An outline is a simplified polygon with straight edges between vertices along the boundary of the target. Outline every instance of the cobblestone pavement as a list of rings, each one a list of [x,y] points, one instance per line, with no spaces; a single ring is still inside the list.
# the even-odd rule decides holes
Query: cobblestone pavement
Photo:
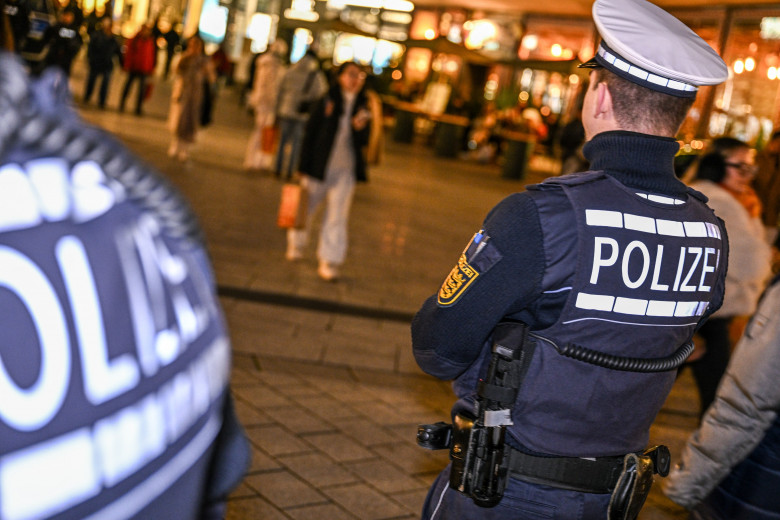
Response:
[[[535,157],[525,181],[502,179],[499,166],[435,157],[423,139],[407,145],[388,141],[385,161],[371,170],[371,182],[357,188],[350,228],[350,251],[341,282],[327,283],[317,279],[313,245],[304,261],[293,263],[284,260],[284,233],[274,225],[281,183],[269,173],[243,171],[242,160],[252,121],[239,104],[237,90],[228,86],[220,93],[213,124],[201,132],[190,162],[180,163],[166,156],[169,139],[166,122],[170,84],[158,78],[143,117],[115,111],[124,74],[116,72],[106,111],[76,103],[83,117],[115,134],[139,155],[165,173],[189,198],[205,230],[232,336],[234,357],[232,382],[238,411],[253,446],[254,458],[246,478],[230,500],[228,519],[417,519],[429,484],[447,461],[446,454],[418,449],[414,440],[417,424],[446,419],[453,398],[449,385],[420,373],[410,353],[409,320],[424,298],[434,293],[488,210],[504,196],[546,176],[553,164]],[[652,441],[667,443],[675,455],[696,422],[696,394],[688,374],[684,372],[652,428]],[[644,520],[687,518],[687,514],[661,495],[656,486],[640,518]],[[79,100],[85,74],[82,60],[76,64],[71,84]]]

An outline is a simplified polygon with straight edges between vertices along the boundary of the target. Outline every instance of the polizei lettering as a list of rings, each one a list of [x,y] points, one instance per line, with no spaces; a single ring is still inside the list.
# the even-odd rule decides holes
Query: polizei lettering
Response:
[[[201,456],[215,438],[221,424],[215,406],[223,394],[229,371],[229,343],[223,333],[210,282],[204,274],[202,251],[196,247],[182,249],[165,236],[155,218],[126,203],[125,189],[107,179],[98,165],[87,161],[69,168],[64,161],[47,159],[0,168],[0,231],[4,238],[0,251],[0,300],[8,329],[22,331],[0,346],[0,434],[4,435],[0,453],[0,520],[42,519],[83,503],[147,467],[152,461],[164,464],[135,488],[132,502],[105,506],[101,514],[114,519],[132,516],[166,489]],[[169,464],[162,457],[169,447],[180,440],[186,445]]]
[[[586,248],[590,261],[588,290],[577,294],[576,308],[639,316],[666,317],[692,317],[702,315],[707,308],[716,271],[721,260],[721,237],[719,228],[712,223],[666,220],[612,211],[586,210],[586,221],[591,243]]]

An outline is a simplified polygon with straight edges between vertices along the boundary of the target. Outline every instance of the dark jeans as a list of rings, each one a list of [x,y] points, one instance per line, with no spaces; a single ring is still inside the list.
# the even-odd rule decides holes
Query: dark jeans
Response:
[[[90,100],[98,78],[101,80],[100,86],[98,103],[101,108],[105,107],[107,97],[109,88],[112,71],[112,69],[98,70],[94,68],[90,68],[87,81],[84,97],[84,101],[86,104]]]
[[[301,148],[306,122],[293,118],[279,117],[278,122],[280,131],[275,170],[277,176],[281,176],[288,180],[297,169],[301,152]],[[286,147],[289,142],[291,148],[289,156],[286,153]]]
[[[140,72],[129,72],[124,85],[119,108],[123,111],[125,106],[127,97],[130,89],[133,82],[138,81],[136,104],[135,110],[136,114],[141,114],[141,109],[144,97],[147,75]]]
[[[699,393],[701,406],[700,417],[704,414],[714,400],[717,388],[729,362],[731,350],[731,343],[729,335],[729,331],[732,318],[711,318],[697,331],[704,341],[706,346],[706,351],[702,357],[690,364]]]

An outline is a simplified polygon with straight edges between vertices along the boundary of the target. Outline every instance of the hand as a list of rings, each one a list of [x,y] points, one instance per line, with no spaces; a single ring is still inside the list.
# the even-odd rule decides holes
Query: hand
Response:
[[[364,129],[371,119],[371,114],[369,110],[364,108],[358,111],[352,119],[352,123],[353,127],[356,131],[360,131]]]

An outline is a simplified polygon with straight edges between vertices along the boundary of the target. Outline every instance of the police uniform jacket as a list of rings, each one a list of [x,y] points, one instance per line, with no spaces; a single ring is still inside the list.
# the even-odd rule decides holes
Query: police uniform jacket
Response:
[[[780,459],[777,455],[780,450],[780,386],[776,383],[780,375],[780,277],[776,277],[763,296],[759,305],[737,347],[720,385],[714,402],[705,415],[698,430],[692,434],[682,454],[680,465],[664,482],[664,492],[676,502],[688,508],[697,506],[708,513],[705,517],[723,519],[741,518],[762,519],[777,518],[780,508],[777,490],[780,485]]]
[[[0,519],[10,519],[167,518],[190,520],[218,516],[229,491],[239,483],[248,464],[248,444],[232,410],[229,398],[230,343],[215,291],[215,282],[198,226],[182,198],[155,172],[150,170],[104,132],[83,124],[69,108],[66,83],[61,72],[51,69],[31,84],[21,65],[10,54],[0,53],[0,329],[4,332],[0,348]]]
[[[414,354],[423,371],[444,379],[456,379],[455,392],[461,399],[454,411],[470,404],[479,378],[484,376],[491,332],[502,319],[522,320],[533,331],[535,348],[531,363],[512,412],[508,441],[518,448],[534,453],[567,456],[602,456],[619,455],[644,448],[651,423],[673,383],[675,372],[640,374],[603,368],[560,356],[552,345],[576,345],[625,357],[656,358],[670,355],[691,337],[697,325],[722,303],[727,253],[725,227],[704,204],[704,197],[689,190],[674,175],[673,158],[679,146],[673,139],[620,131],[599,134],[587,144],[584,151],[594,173],[554,179],[524,193],[512,194],[493,209],[436,296],[427,299],[411,324]]]

